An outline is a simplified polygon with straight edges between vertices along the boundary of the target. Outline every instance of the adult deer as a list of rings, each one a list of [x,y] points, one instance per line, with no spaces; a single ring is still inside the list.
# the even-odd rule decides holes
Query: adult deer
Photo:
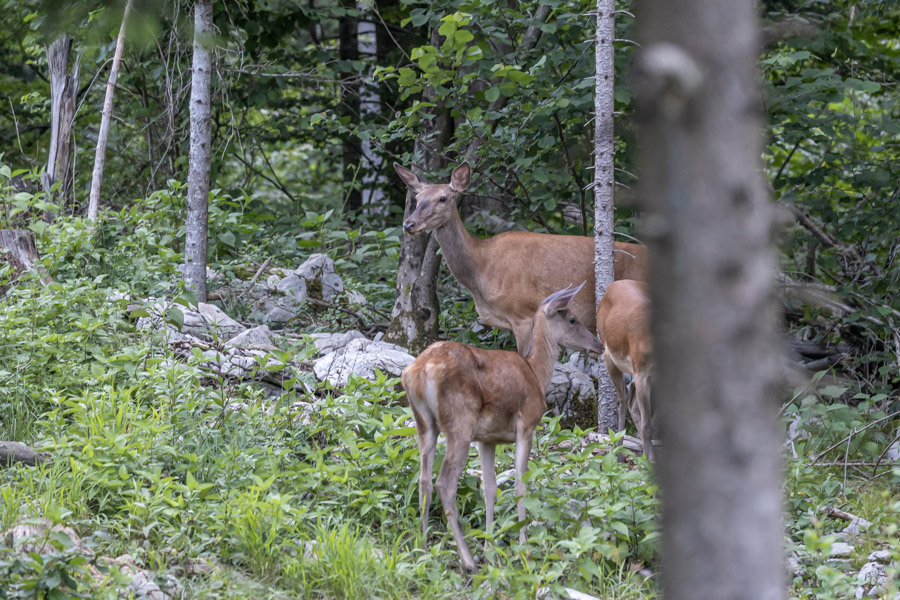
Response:
[[[604,358],[607,368],[618,394],[618,429],[624,430],[626,411],[630,413],[641,438],[645,454],[650,461],[656,460],[652,440],[652,426],[650,396],[650,384],[652,365],[652,342],[649,329],[650,305],[646,283],[632,280],[612,281],[598,305],[596,319],[598,335],[604,346]],[[634,399],[629,402],[623,373],[630,373],[634,379]]]
[[[403,371],[402,382],[416,421],[421,466],[419,493],[423,537],[427,529],[428,514],[432,498],[432,473],[437,434],[442,431],[446,438],[446,452],[436,484],[448,523],[454,537],[464,567],[470,572],[475,569],[475,563],[466,543],[458,518],[456,499],[458,481],[465,467],[470,443],[477,441],[483,473],[483,488],[486,506],[486,530],[490,533],[496,495],[495,446],[499,443],[515,443],[515,457],[517,508],[520,522],[525,520],[524,478],[535,429],[547,408],[545,396],[561,346],[584,351],[600,352],[603,348],[594,335],[576,319],[569,307],[582,285],[563,289],[546,297],[532,316],[528,348],[524,354],[500,350],[484,350],[453,342],[439,342],[431,345]],[[524,527],[520,532],[520,544],[525,542]]]
[[[595,330],[594,255],[593,237],[556,235],[527,232],[507,232],[485,239],[474,238],[468,233],[458,213],[458,201],[469,187],[471,171],[467,162],[453,170],[449,184],[430,184],[395,162],[396,172],[416,196],[416,208],[403,224],[405,231],[414,235],[431,229],[440,246],[445,260],[452,274],[473,296],[477,312],[485,325],[513,331],[519,352],[524,351],[528,343],[532,317],[543,298],[573,281],[587,281],[587,287],[573,302],[570,309],[577,319],[591,330]],[[636,244],[616,242],[614,246],[614,273],[616,279],[644,279],[646,274],[646,248]]]

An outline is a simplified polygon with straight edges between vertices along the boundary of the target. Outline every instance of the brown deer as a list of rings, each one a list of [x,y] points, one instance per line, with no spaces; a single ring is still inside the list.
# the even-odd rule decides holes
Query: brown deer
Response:
[[[594,241],[591,237],[518,232],[507,232],[485,239],[474,238],[468,233],[458,213],[457,204],[469,186],[471,171],[467,162],[453,170],[449,184],[429,184],[411,171],[395,163],[394,168],[416,197],[416,208],[403,223],[404,230],[413,235],[431,229],[440,246],[445,260],[452,274],[473,296],[477,312],[485,325],[513,331],[518,349],[521,353],[528,344],[532,317],[544,297],[574,281],[587,281],[587,287],[573,302],[570,309],[577,319],[591,330],[595,330]],[[614,246],[614,273],[616,279],[644,279],[646,275],[646,248],[640,245],[616,242]]]
[[[454,537],[464,567],[470,572],[475,570],[475,563],[466,543],[458,518],[456,503],[458,481],[466,465],[470,444],[476,440],[483,471],[483,488],[486,506],[486,531],[491,531],[496,493],[495,446],[500,443],[515,443],[516,494],[519,520],[525,520],[524,478],[535,429],[547,408],[545,397],[561,347],[601,353],[602,346],[593,334],[577,320],[569,307],[582,285],[576,288],[569,287],[549,295],[532,315],[528,347],[523,355],[509,351],[480,349],[454,342],[438,342],[430,346],[402,372],[402,382],[415,418],[420,452],[419,500],[422,517],[422,531],[425,536],[432,497],[432,473],[436,442],[440,431],[446,436],[446,452],[436,484],[448,523]],[[524,527],[520,532],[520,544],[525,542]]]
[[[625,428],[626,411],[630,413],[641,438],[645,454],[650,461],[656,460],[652,440],[652,426],[650,396],[650,384],[652,365],[652,342],[649,329],[650,305],[646,282],[629,280],[613,281],[598,305],[596,319],[598,335],[604,346],[604,358],[607,368],[618,394],[618,427],[620,431]],[[634,398],[629,402],[623,373],[630,373],[634,379]]]

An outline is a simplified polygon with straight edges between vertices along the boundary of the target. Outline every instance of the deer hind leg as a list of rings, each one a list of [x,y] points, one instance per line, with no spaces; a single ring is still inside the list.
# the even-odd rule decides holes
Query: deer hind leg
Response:
[[[464,438],[452,437],[448,435],[446,452],[436,484],[441,500],[448,524],[454,537],[464,568],[470,573],[476,570],[475,563],[467,545],[458,517],[458,512],[456,504],[458,481],[466,465],[469,447],[471,442],[469,437]]]
[[[650,383],[648,374],[641,373],[635,375],[635,393],[634,401],[636,409],[640,416],[639,422],[636,422],[641,439],[645,454],[650,461],[655,461],[655,452],[652,441],[652,422],[650,398]]]
[[[484,442],[478,442],[478,448],[483,475],[483,490],[486,508],[486,520],[485,531],[490,535],[492,532],[494,509],[497,491],[495,463],[495,446]],[[488,545],[487,539],[485,542],[485,550]]]
[[[427,529],[429,512],[432,501],[433,484],[432,486],[434,457],[438,433],[438,428],[432,423],[430,426],[420,427],[418,433],[418,442],[420,453],[419,499],[421,518],[421,524],[423,540],[423,545],[427,547],[426,533]]]
[[[618,432],[624,430],[626,423],[626,416],[628,412],[630,403],[625,384],[624,373],[613,362],[608,351],[604,352],[604,360],[611,379],[616,389],[617,395]]]
[[[526,490],[525,486],[524,477],[527,470],[529,457],[533,441],[534,427],[525,428],[520,426],[517,432],[517,436],[515,446],[516,494],[518,498],[517,505],[518,518],[520,522],[524,522],[526,518],[525,503],[524,499]],[[526,540],[526,535],[525,526],[523,525],[519,533],[519,543],[524,544]]]

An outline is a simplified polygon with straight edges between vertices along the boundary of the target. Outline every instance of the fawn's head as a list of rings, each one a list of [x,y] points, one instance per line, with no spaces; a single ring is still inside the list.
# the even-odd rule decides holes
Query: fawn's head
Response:
[[[602,345],[595,335],[576,319],[568,307],[573,298],[585,286],[584,282],[576,287],[569,286],[550,295],[541,302],[532,322],[532,338],[525,356],[529,355],[534,345],[536,335],[546,335],[547,339],[559,346],[575,350],[602,354],[604,349]]]
[[[394,167],[397,173],[415,195],[416,203],[415,209],[403,223],[403,227],[406,232],[412,234],[417,234],[427,230],[433,230],[441,227],[457,214],[458,200],[469,187],[471,170],[467,162],[454,169],[449,184],[431,184],[420,178],[411,171],[395,162]]]

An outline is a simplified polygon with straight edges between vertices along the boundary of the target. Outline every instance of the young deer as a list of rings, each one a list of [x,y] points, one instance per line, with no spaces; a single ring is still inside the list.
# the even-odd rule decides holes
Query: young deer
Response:
[[[587,281],[587,287],[572,303],[571,310],[577,319],[591,330],[595,330],[594,255],[594,242],[592,237],[544,234],[529,232],[507,232],[485,239],[474,238],[467,231],[458,214],[457,203],[469,187],[471,171],[467,162],[453,171],[449,184],[430,184],[395,162],[394,169],[416,196],[416,208],[402,225],[410,235],[432,230],[451,273],[473,296],[477,312],[485,325],[513,331],[519,352],[523,352],[528,344],[532,317],[543,298],[573,281]],[[644,279],[646,274],[646,248],[640,245],[616,242],[614,246],[614,273],[616,279]]]
[[[646,283],[639,281],[623,280],[611,282],[598,306],[596,319],[598,335],[604,346],[604,357],[607,368],[618,394],[618,427],[621,431],[625,426],[626,410],[630,413],[642,440],[644,452],[649,460],[656,460],[652,440],[652,427],[650,397],[650,384],[652,365],[652,342],[649,330],[650,306]],[[627,395],[623,373],[630,373],[634,378],[634,398],[630,403]]]
[[[568,307],[583,285],[576,288],[568,287],[545,298],[532,318],[529,348],[524,355],[509,351],[480,349],[454,342],[439,342],[431,345],[403,371],[402,382],[416,421],[421,466],[419,493],[423,537],[427,529],[428,514],[432,498],[432,472],[436,441],[440,431],[446,436],[446,453],[436,484],[448,523],[457,545],[463,565],[470,572],[475,569],[475,563],[466,543],[458,518],[456,503],[458,481],[465,467],[470,444],[476,440],[483,471],[483,485],[486,507],[486,530],[491,531],[496,493],[495,446],[500,443],[515,443],[516,494],[519,520],[525,520],[524,478],[535,429],[546,409],[545,396],[561,346],[584,351],[601,352],[602,346],[593,334],[579,323]],[[524,527],[520,532],[520,544],[525,542]]]

